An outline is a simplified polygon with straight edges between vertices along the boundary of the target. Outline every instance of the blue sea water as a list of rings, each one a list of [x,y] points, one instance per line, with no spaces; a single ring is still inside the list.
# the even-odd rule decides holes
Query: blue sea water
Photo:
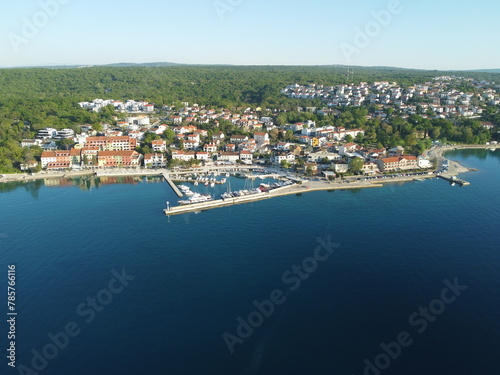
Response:
[[[76,181],[81,186],[48,186],[41,183],[3,186],[0,196],[0,304],[3,317],[0,329],[2,353],[7,353],[7,264],[17,265],[16,369],[10,368],[4,354],[0,360],[1,374],[99,375],[110,374],[347,374],[498,374],[500,339],[500,258],[499,245],[500,201],[500,151],[476,150],[451,152],[447,156],[479,171],[461,175],[472,184],[462,188],[437,179],[385,186],[381,188],[307,193],[167,218],[162,211],[166,202],[178,200],[166,183],[124,178],[123,183],[94,185],[89,181]],[[274,289],[282,291],[286,300],[253,327],[230,350],[222,337],[225,333],[237,336],[239,321],[259,318],[253,301],[269,300]],[[329,258],[312,267],[311,260],[320,239],[337,245]],[[69,324],[76,335],[60,342],[60,348],[51,345],[53,338]],[[455,294],[445,290],[446,303],[440,302],[446,281],[468,286]],[[312,272],[302,271],[303,280],[290,278],[295,266],[304,265]],[[123,271],[135,279],[109,284]],[[403,335],[407,345],[397,350],[390,344]],[[383,343],[393,349],[392,358],[382,349]],[[86,299],[98,297],[93,308]],[[426,319],[419,313],[431,306]]]

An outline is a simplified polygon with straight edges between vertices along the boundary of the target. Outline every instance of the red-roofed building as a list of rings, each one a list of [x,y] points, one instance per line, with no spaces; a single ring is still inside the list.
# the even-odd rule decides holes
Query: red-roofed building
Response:
[[[122,136],[106,137],[100,136],[102,137],[87,137],[85,142],[84,147],[98,147],[102,151],[117,151],[122,150],[127,151],[134,150],[137,146],[137,139],[127,136]]]
[[[405,155],[400,156],[390,157],[376,160],[376,163],[381,171],[384,172],[396,171],[417,169],[419,168],[418,163],[418,158],[415,156]]]

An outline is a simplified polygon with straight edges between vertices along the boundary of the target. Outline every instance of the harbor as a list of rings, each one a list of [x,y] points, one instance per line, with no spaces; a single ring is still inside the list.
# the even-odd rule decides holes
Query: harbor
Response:
[[[260,193],[248,193],[245,195],[235,196],[218,199],[213,199],[209,201],[176,206],[172,206],[167,201],[167,207],[163,210],[166,216],[177,215],[192,212],[198,212],[216,208],[246,203],[282,196],[307,193],[314,191],[343,190],[349,189],[382,187],[383,185],[378,183],[365,181],[341,182],[331,182],[322,180],[316,181],[302,181],[302,183],[290,180],[289,184],[266,190],[266,188],[262,189]]]

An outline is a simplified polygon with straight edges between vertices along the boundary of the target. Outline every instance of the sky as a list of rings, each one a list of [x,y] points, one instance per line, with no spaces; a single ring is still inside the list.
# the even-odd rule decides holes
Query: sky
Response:
[[[469,1],[401,0],[356,0],[348,1],[326,0],[206,0],[161,1],[49,0],[27,0],[16,2],[0,0],[4,10],[0,15],[0,67],[59,65],[95,65],[125,62],[141,63],[150,62],[169,62],[191,64],[274,65],[338,65],[389,66],[406,68],[448,70],[500,69],[500,29],[498,22],[500,7],[498,0]]]

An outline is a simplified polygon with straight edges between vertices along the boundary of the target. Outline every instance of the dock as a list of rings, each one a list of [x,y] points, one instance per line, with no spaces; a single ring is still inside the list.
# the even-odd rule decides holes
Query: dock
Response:
[[[178,197],[183,197],[183,193],[182,193],[170,178],[169,173],[164,172],[162,175],[166,181],[167,182]]]
[[[371,183],[366,182],[357,184],[332,184],[323,182],[317,184],[317,186],[292,185],[276,188],[268,192],[231,198],[214,200],[206,202],[190,204],[179,206],[170,207],[168,204],[168,208],[163,210],[166,216],[176,215],[191,212],[199,212],[215,208],[240,204],[263,200],[281,196],[306,193],[314,191],[337,190],[347,190],[359,188],[370,188],[381,187],[381,184]]]
[[[438,174],[437,178],[438,177],[447,181],[457,184],[461,186],[465,186],[470,185],[470,182],[466,181],[462,179],[457,178],[454,176],[445,175],[441,174]]]

